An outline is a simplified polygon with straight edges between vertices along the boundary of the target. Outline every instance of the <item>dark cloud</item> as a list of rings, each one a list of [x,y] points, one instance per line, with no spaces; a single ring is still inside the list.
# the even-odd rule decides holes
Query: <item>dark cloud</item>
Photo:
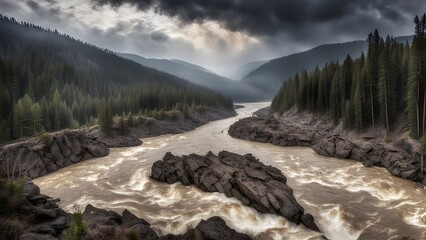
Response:
[[[168,40],[169,38],[169,36],[168,35],[164,33],[159,31],[156,31],[151,33],[151,39],[158,42],[164,42]]]
[[[37,2],[30,0],[28,2],[27,0],[27,4],[32,10],[36,11],[39,11],[40,10],[40,6]]]
[[[344,19],[352,16],[353,22],[348,22],[348,25],[356,25],[362,22],[362,13],[368,13],[377,17],[372,22],[389,21],[396,23],[404,20],[409,16],[426,5],[424,0],[395,0],[391,1],[383,0],[354,0],[350,1],[336,0],[224,0],[207,1],[187,0],[94,0],[96,4],[102,5],[107,4],[117,7],[125,3],[132,4],[143,10],[151,8],[160,13],[170,16],[177,16],[183,23],[194,22],[202,22],[206,20],[214,20],[220,22],[227,28],[234,31],[246,31],[253,35],[264,36],[266,35],[271,36],[284,32],[294,32],[295,36],[300,28],[308,30],[321,24],[329,24],[331,25]]]
[[[322,44],[366,39],[368,33],[377,28],[382,35],[408,35],[414,33],[412,20],[415,14],[422,14],[426,9],[426,0],[87,0],[83,1],[77,0],[62,1],[54,0],[0,0],[0,13],[4,15],[60,31],[88,42],[116,51],[133,52],[147,57],[164,58],[175,58],[197,63],[216,70],[244,64],[249,61],[274,58],[309,49]],[[117,12],[133,14],[135,9],[119,8],[124,4],[134,6],[141,11],[151,10],[170,17],[170,21],[177,19],[183,31],[167,29],[168,25],[157,24],[158,19],[150,19],[151,15],[140,14],[123,18],[115,17],[109,21],[111,14],[101,15],[110,10],[101,6],[106,5],[116,8]],[[211,24],[199,25],[201,31],[189,32],[185,25],[192,23],[201,23],[211,20],[217,22],[220,26],[232,31],[243,31],[243,34],[231,34],[216,31],[216,27],[210,28]],[[173,37],[168,36],[172,31],[178,31]],[[255,41],[247,41],[247,35]],[[242,40],[234,36],[245,36]],[[82,17],[81,12],[88,15]],[[182,37],[182,33],[189,35]],[[99,21],[93,19],[106,19]]]

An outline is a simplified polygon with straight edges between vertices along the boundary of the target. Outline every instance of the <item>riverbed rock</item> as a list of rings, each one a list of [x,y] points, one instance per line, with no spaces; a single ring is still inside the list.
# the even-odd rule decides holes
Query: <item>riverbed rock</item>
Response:
[[[227,226],[224,220],[219,217],[212,217],[206,220],[202,220],[193,230],[190,230],[182,236],[181,235],[180,239],[188,239],[201,240],[205,239],[214,240],[230,239],[237,240],[250,240],[251,238],[245,234],[239,233]]]
[[[210,152],[205,156],[193,154],[180,157],[167,153],[163,159],[154,163],[152,167],[152,178],[158,181],[166,182],[170,184],[178,182],[188,182],[207,192],[219,192],[224,193],[229,197],[235,197],[247,205],[263,213],[270,213],[280,215],[293,222],[298,224],[302,222],[310,229],[319,231],[312,217],[305,216],[303,207],[298,203],[293,194],[293,190],[286,184],[286,178],[278,169],[263,164],[251,154],[244,155],[244,156],[222,150],[217,156]]]
[[[372,137],[367,137],[355,139],[332,133],[329,129],[319,129],[317,124],[301,124],[297,123],[297,118],[293,119],[280,118],[275,116],[267,117],[252,117],[241,119],[230,126],[228,133],[233,137],[251,141],[270,143],[280,146],[310,146],[317,153],[322,156],[356,160],[361,162],[364,166],[369,167],[373,166],[384,167],[392,174],[399,177],[415,181],[422,181],[423,178],[420,173],[420,154],[416,153],[413,141],[405,137],[398,140],[393,144],[387,144]]]

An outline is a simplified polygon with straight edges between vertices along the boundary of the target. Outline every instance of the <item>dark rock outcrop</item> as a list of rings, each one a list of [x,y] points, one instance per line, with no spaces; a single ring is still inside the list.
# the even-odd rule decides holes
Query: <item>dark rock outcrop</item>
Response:
[[[109,211],[102,209],[96,208],[89,204],[86,207],[83,213],[83,217],[88,227],[88,232],[86,235],[86,239],[119,239],[126,236],[130,232],[138,236],[138,239],[158,239],[158,236],[155,231],[151,229],[150,224],[143,219],[137,217],[127,210],[124,210],[122,216],[113,211]]]
[[[385,167],[392,175],[415,181],[421,181],[423,178],[420,173],[420,167],[415,165],[419,162],[420,155],[414,151],[412,146],[407,139],[401,139],[397,141],[392,145],[383,143],[373,138],[365,139],[348,139],[342,136],[327,131],[321,130],[313,126],[299,124],[283,119],[271,116],[269,117],[252,117],[242,119],[230,126],[228,133],[233,137],[253,141],[268,143],[281,146],[299,146],[310,147],[317,153],[322,156],[356,160],[361,162],[368,167],[372,166]]]
[[[201,222],[193,229],[188,230],[185,234],[179,236],[171,235],[167,235],[159,239],[163,240],[222,240],[226,239],[239,240],[248,240],[253,239],[245,234],[239,233],[227,226],[224,220],[216,216],[217,217],[212,217],[206,220],[201,220]]]
[[[89,204],[85,209],[82,216],[87,228],[84,238],[89,240],[106,239],[128,239],[131,234],[138,239],[161,240],[220,240],[224,239],[247,240],[251,239],[248,235],[237,232],[226,225],[225,221],[218,217],[212,217],[207,220],[203,220],[193,229],[188,230],[184,235],[173,235],[159,236],[150,225],[147,221],[136,216],[127,210],[123,211],[122,215],[115,212],[97,208]],[[51,198],[40,193],[40,188],[30,181],[25,184],[24,193],[25,198],[13,212],[6,214],[0,211],[0,239],[13,239],[17,238],[27,240],[52,239],[65,239],[66,232],[71,222],[71,215],[59,208],[57,204],[60,200]],[[24,222],[15,220],[16,216],[26,219]],[[3,199],[0,199],[0,204],[2,204]]]
[[[206,156],[202,156],[194,154],[187,156],[177,157],[168,152],[164,157],[162,161],[158,161],[153,164],[151,176],[155,180],[171,184],[179,182],[185,185],[189,185],[193,184],[204,191],[211,192],[219,192],[225,194],[229,197],[235,197],[245,204],[263,213],[268,213],[277,214],[283,216],[289,220],[298,224],[302,223],[309,228],[313,230],[319,231],[311,215],[305,214],[302,206],[298,203],[293,195],[293,190],[286,185],[286,177],[277,169],[271,166],[266,166],[253,156],[249,154],[243,156],[225,151],[221,151],[217,157],[210,151]]]
[[[60,199],[53,199],[48,196],[40,194],[40,188],[31,182],[27,182],[24,189],[24,198],[12,212],[5,214],[0,214],[0,223],[2,231],[0,231],[0,238],[6,237],[4,229],[12,229],[14,234],[20,233],[19,239],[57,239],[67,229],[70,219],[70,215],[58,207],[57,203]],[[15,219],[16,218],[20,219],[18,225]],[[8,199],[13,201],[17,201],[17,199]]]
[[[203,220],[193,229],[188,230],[184,235],[174,235],[170,234],[163,236],[158,236],[156,232],[151,228],[150,224],[143,219],[137,217],[127,210],[124,210],[122,216],[113,211],[107,211],[102,209],[96,208],[89,204],[86,208],[83,214],[83,218],[88,225],[88,232],[85,239],[122,239],[123,234],[125,236],[131,232],[136,235],[140,239],[148,239],[153,240],[157,239],[162,240],[221,240],[225,239],[242,240],[248,240],[252,239],[248,235],[237,232],[227,226],[224,220],[219,217],[212,217],[207,220]]]
[[[25,141],[3,146],[0,150],[0,167],[4,176],[8,171],[11,176],[23,175],[31,179],[39,177],[55,171],[59,169],[81,161],[93,158],[105,156],[109,153],[108,145],[103,142],[97,137],[94,136],[89,132],[81,130],[75,130],[71,131],[63,131],[52,134],[43,141],[39,138],[33,138]]]

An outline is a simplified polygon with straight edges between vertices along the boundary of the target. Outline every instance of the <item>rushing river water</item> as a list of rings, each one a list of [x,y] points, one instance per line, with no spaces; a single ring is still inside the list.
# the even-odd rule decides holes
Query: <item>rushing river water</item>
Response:
[[[360,162],[323,157],[318,155],[310,148],[292,147],[287,148],[235,139],[229,136],[227,132],[229,126],[240,118],[249,116],[256,110],[267,105],[266,103],[245,104],[245,108],[239,109],[237,117],[212,122],[193,131],[175,135],[166,135],[142,139],[144,143],[137,147],[112,149],[109,156],[90,160],[70,166],[34,180],[40,187],[43,194],[61,198],[60,206],[69,209],[76,203],[83,207],[89,203],[97,207],[118,211],[120,213],[125,208],[150,222],[157,232],[164,234],[171,233],[183,233],[191,226],[195,226],[202,219],[206,219],[212,216],[220,216],[234,229],[257,236],[261,239],[319,239],[319,234],[289,222],[281,217],[269,214],[262,214],[243,205],[237,200],[218,193],[205,193],[192,186],[184,186],[180,184],[170,185],[154,181],[149,178],[151,166],[156,161],[162,159],[166,152],[171,152],[175,155],[186,155],[191,153],[204,154],[210,151],[216,154],[223,149],[241,154],[251,153],[267,165],[272,165],[281,170],[288,179],[288,185],[293,188],[295,197],[305,210],[313,215],[324,235],[331,239],[401,239],[406,236],[412,239],[426,239],[426,192],[419,184],[392,176],[383,168],[365,168]]]

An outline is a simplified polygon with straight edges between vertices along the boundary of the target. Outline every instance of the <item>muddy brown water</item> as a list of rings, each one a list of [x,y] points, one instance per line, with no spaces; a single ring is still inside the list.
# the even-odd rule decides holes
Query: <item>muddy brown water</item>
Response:
[[[248,233],[261,239],[318,239],[320,234],[289,222],[279,216],[268,214],[262,214],[244,205],[237,200],[218,193],[205,193],[192,186],[177,184],[170,185],[154,181],[149,178],[152,163],[161,159],[167,151],[179,156],[192,153],[205,154],[210,151],[216,154],[223,149],[241,154],[251,153],[266,164],[275,166],[287,176],[289,186],[293,188],[296,198],[306,211],[311,213],[325,236],[331,239],[399,239],[406,237],[413,239],[426,239],[426,192],[419,184],[392,176],[383,168],[365,168],[360,162],[322,157],[309,148],[295,147],[280,147],[268,144],[245,141],[230,137],[227,132],[229,126],[240,118],[249,116],[255,111],[269,103],[254,103],[237,110],[239,116],[212,122],[193,131],[174,135],[166,135],[142,139],[143,145],[135,147],[112,149],[109,156],[90,160],[70,166],[34,180],[40,187],[43,194],[62,199],[60,206],[70,211],[75,203],[83,207],[89,203],[95,206],[120,212],[127,209],[150,222],[157,232],[161,234],[173,233],[177,234],[185,232],[188,228],[196,226],[201,219],[206,219],[212,216],[220,216],[233,228],[240,232]]]

